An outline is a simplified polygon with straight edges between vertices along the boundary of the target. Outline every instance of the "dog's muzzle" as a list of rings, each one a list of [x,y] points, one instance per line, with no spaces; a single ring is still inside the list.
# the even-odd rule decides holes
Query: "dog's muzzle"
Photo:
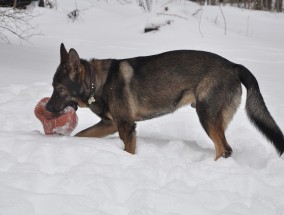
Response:
[[[69,106],[73,108],[76,112],[78,108],[78,106],[77,102],[71,101],[73,102],[69,102],[66,106],[65,104],[64,106],[60,108],[56,108],[54,104],[50,102],[48,102],[46,106],[46,110],[48,110],[48,111],[53,113],[57,113],[63,110],[67,107]]]

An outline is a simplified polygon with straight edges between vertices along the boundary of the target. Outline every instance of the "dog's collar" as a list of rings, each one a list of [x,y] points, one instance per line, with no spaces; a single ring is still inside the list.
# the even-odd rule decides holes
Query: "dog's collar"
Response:
[[[91,63],[89,63],[89,70],[90,86],[90,95],[88,99],[88,104],[90,105],[96,101],[94,97],[95,97],[95,87],[96,77],[94,73],[93,68]]]

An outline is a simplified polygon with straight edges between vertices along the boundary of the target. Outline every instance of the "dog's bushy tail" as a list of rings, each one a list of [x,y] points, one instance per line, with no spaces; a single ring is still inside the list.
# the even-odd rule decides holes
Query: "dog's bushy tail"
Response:
[[[246,87],[247,91],[246,108],[247,114],[250,120],[261,132],[274,145],[280,156],[284,153],[284,137],[282,132],[272,117],[268,110],[266,106],[263,98],[260,92],[259,86],[257,80],[253,75],[248,69],[241,65],[236,65],[237,67],[239,77],[242,84]]]

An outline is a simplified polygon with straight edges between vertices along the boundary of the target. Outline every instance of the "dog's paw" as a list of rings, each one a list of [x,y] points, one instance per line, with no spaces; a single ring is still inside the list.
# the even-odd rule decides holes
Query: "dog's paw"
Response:
[[[223,152],[221,156],[224,158],[227,158],[231,156],[232,152],[233,151],[227,151]]]

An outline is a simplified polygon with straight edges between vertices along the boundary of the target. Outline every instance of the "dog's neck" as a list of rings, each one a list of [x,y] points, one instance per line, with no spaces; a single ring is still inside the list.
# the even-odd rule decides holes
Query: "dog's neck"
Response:
[[[89,102],[93,103],[94,102],[98,99],[102,98],[103,91],[105,83],[108,77],[110,68],[112,64],[112,60],[107,59],[103,60],[91,59],[93,60],[87,61],[81,59],[81,65],[83,65],[85,70],[84,74],[83,83],[85,87],[83,88],[85,89],[83,94],[85,106],[90,106]]]
[[[91,65],[93,73],[95,76],[95,96],[96,96],[100,97],[103,92],[103,89],[106,81],[109,75],[110,68],[112,64],[112,60],[107,59],[101,60],[96,59],[92,59],[89,63]]]
[[[83,67],[84,72],[81,73],[81,81],[83,88],[82,95],[80,99],[78,97],[79,103],[78,101],[80,107],[87,107],[90,103],[95,102],[94,100],[90,100],[90,99],[95,97],[96,83],[96,75],[93,67],[91,63],[83,59],[80,59],[81,66]]]
[[[89,86],[90,90],[90,94],[88,99],[88,103],[89,105],[94,102],[95,102],[95,92],[96,80],[96,76],[95,72],[91,63],[88,63],[89,69],[88,68],[89,72],[89,76],[90,82]]]

